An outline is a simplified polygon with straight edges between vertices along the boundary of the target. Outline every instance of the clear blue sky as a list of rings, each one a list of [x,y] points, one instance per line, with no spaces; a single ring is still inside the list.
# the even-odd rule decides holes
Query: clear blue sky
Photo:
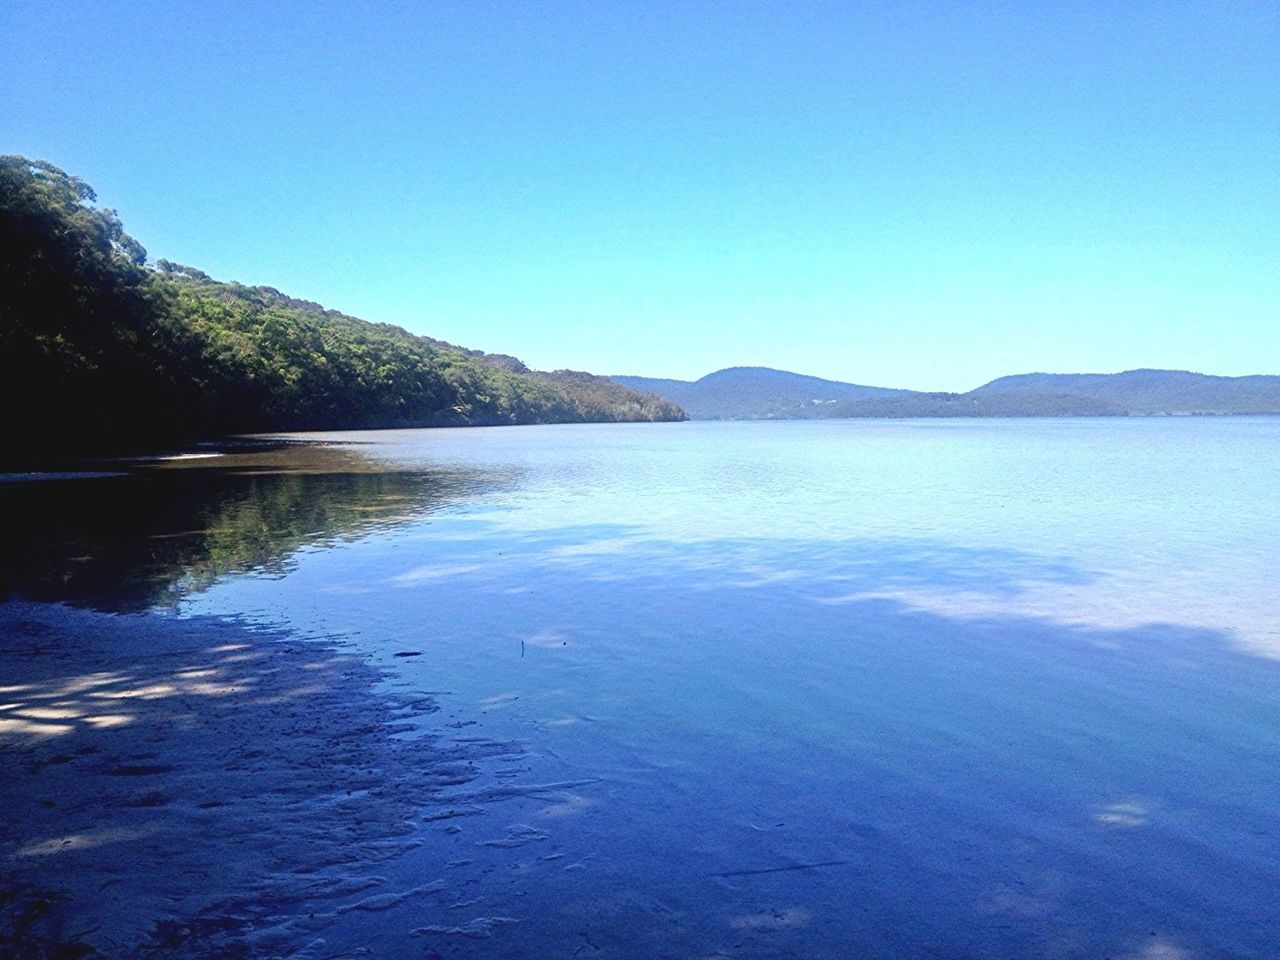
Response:
[[[647,3],[144,3],[5,0],[0,6],[0,151],[47,159],[88,180],[152,254],[480,349],[514,353],[536,367],[693,378],[727,365],[760,364],[868,384],[964,390],[1003,373],[1174,367],[1226,374],[1280,372],[1280,5],[1268,2],[1125,2]]]

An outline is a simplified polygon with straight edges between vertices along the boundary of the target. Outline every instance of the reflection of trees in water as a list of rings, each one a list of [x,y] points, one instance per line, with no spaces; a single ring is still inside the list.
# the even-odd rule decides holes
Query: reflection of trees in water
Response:
[[[311,445],[284,445],[273,448],[234,452],[222,457],[133,466],[123,476],[0,485],[0,517],[4,532],[0,550],[0,598],[14,594],[30,599],[65,602],[114,612],[140,610],[204,588],[224,574],[253,570],[284,573],[298,548],[354,538],[410,520],[493,487],[498,477],[455,471],[426,472],[373,463],[346,449]]]

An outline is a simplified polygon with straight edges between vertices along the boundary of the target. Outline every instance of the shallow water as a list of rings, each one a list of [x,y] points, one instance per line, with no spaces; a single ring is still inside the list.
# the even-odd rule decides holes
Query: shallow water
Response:
[[[26,559],[8,562],[6,577],[21,595],[118,608],[175,607],[181,616],[237,615],[310,635],[341,636],[389,671],[389,692],[436,692],[444,709],[419,721],[463,744],[473,736],[522,744],[520,758],[456,787],[458,818],[421,825],[422,845],[383,871],[404,888],[449,876],[450,902],[412,903],[330,934],[331,950],[368,945],[380,956],[741,956],[1218,958],[1277,956],[1280,927],[1280,529],[1280,419],[1229,419],[645,424],[309,435],[336,446],[168,464],[142,476],[74,481],[74,498],[48,484],[14,484],[5,494],[25,498]],[[105,531],[92,519],[110,511],[120,520]]]

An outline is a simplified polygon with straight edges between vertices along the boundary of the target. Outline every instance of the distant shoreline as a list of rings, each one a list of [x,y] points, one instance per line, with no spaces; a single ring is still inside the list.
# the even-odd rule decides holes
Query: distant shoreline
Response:
[[[1242,413],[1195,412],[1191,413],[1019,415],[982,415],[978,414],[826,417],[785,417],[691,418],[681,421],[594,421],[544,424],[438,425],[391,427],[342,427],[229,435],[222,438],[201,440],[185,446],[169,444],[110,451],[69,451],[61,455],[25,455],[10,459],[0,453],[0,483],[120,476],[126,469],[104,469],[107,465],[125,466],[219,456],[224,453],[294,444],[331,442],[311,438],[316,434],[402,432],[425,430],[456,430],[513,427],[671,426],[680,424],[814,422],[836,423],[852,421],[862,422],[1053,421],[1074,422],[1092,420],[1179,420],[1278,418],[1280,412]]]

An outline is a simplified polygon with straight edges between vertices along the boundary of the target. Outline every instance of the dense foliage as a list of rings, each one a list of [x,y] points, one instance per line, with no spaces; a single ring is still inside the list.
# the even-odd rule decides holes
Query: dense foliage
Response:
[[[683,419],[675,405],[584,373],[535,373],[513,358],[469,351],[388,325],[372,324],[283,294],[272,288],[217,282],[199,270],[161,260],[149,268],[145,249],[125,233],[116,212],[94,206],[96,195],[86,183],[45,162],[7,156],[0,159],[0,392],[9,416],[8,454],[70,448],[118,449],[232,432],[393,426]]]

